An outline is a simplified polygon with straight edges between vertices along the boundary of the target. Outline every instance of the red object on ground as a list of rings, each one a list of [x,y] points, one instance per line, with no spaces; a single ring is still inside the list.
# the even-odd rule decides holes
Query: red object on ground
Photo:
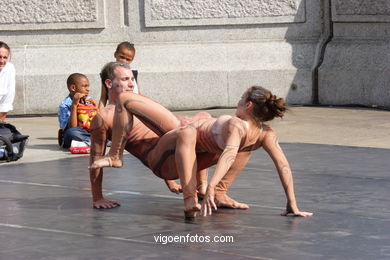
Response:
[[[69,151],[73,154],[89,154],[90,152],[90,147],[72,147],[68,149],[70,150]]]

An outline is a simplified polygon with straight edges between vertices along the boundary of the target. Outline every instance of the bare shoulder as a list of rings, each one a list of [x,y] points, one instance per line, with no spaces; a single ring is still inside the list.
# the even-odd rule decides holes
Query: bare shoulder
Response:
[[[222,115],[224,116],[220,116],[217,120],[221,123],[228,125],[240,127],[240,128],[245,126],[244,125],[243,120],[235,116],[227,115]]]
[[[224,128],[227,130],[228,135],[234,132],[238,134],[241,139],[244,138],[247,134],[248,130],[245,126],[245,122],[241,119],[235,116],[231,116],[229,120],[227,120]]]
[[[225,131],[227,130],[230,131],[234,128],[241,130],[239,131],[245,130],[245,128],[243,122],[240,118],[233,116],[227,115],[223,115],[219,117],[218,117],[214,124],[216,125],[218,129]]]
[[[276,131],[271,127],[267,125],[264,125],[263,128],[263,141],[262,141],[264,149],[265,148],[271,146],[275,146],[273,145],[279,146],[278,143],[278,139]]]
[[[276,136],[276,132],[271,126],[264,124],[263,123],[262,129],[264,133],[265,136]]]
[[[243,120],[235,116],[230,116],[230,120],[228,120],[232,123],[238,123],[242,124],[243,122]]]

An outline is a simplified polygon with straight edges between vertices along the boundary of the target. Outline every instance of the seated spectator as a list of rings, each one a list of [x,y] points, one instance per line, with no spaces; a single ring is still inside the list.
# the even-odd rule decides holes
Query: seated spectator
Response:
[[[68,148],[76,146],[83,146],[87,147],[90,146],[90,122],[97,112],[97,105],[95,100],[88,96],[90,88],[89,80],[85,75],[78,73],[72,73],[67,80],[67,86],[70,94],[62,101],[59,107],[58,118],[63,137],[61,141],[61,146],[64,148]]]
[[[9,62],[10,56],[10,47],[4,42],[0,41],[0,122],[4,122],[9,111],[13,110],[13,103],[15,95],[15,69],[12,63]]]

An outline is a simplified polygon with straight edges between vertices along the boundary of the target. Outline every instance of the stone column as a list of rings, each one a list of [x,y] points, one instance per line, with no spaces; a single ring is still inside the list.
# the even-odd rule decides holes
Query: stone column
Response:
[[[319,71],[319,91],[320,103],[337,105],[352,104],[371,106],[379,106],[390,107],[390,1],[386,0],[331,0],[332,10],[333,36],[332,40],[326,49],[324,62]]]

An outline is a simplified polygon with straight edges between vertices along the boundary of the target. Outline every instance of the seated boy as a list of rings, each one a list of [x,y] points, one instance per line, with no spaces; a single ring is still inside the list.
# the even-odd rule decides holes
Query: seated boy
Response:
[[[90,122],[97,112],[97,108],[96,101],[89,96],[90,84],[88,79],[85,75],[78,73],[72,73],[67,80],[67,86],[70,94],[62,101],[59,107],[58,118],[60,126],[63,132],[63,139],[61,143],[63,148],[68,148],[72,146],[72,140],[86,144],[80,146],[90,147]]]

